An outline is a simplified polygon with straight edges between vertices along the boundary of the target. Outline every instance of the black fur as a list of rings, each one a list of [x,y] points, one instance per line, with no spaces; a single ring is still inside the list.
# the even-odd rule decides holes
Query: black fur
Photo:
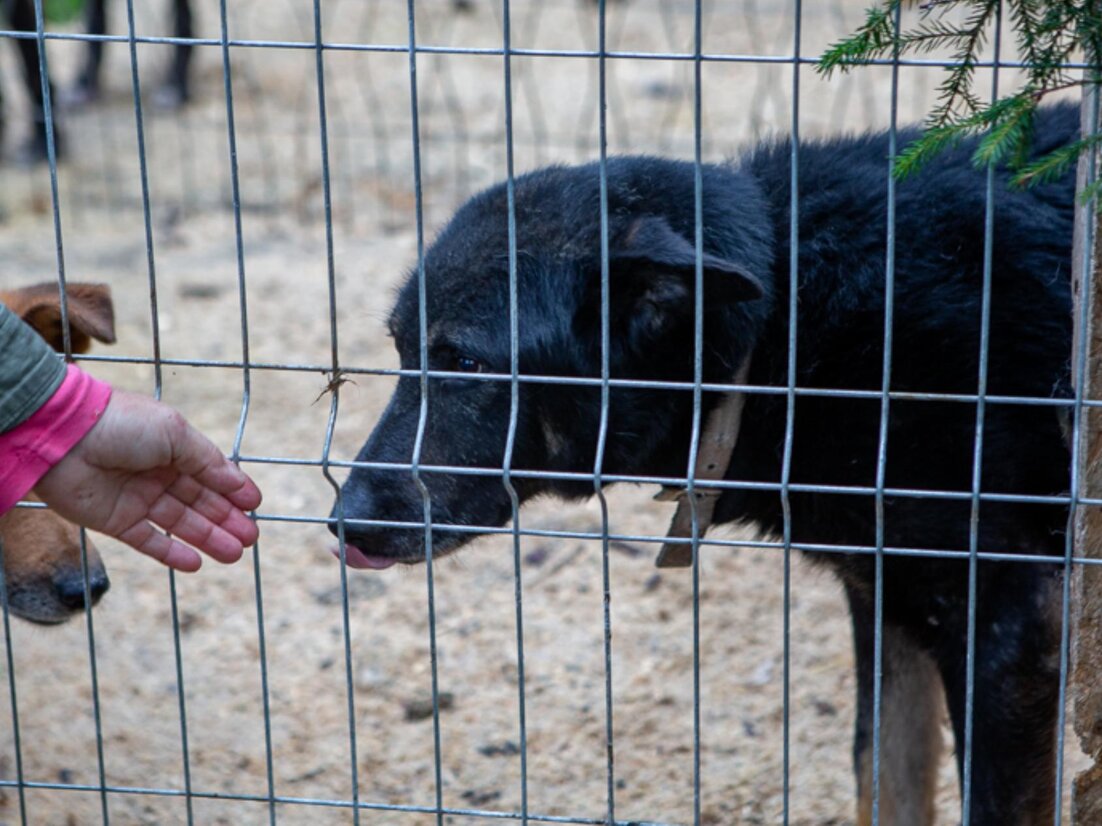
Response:
[[[797,385],[806,388],[881,389],[884,339],[888,142],[884,133],[800,145]],[[986,561],[978,563],[972,824],[1029,823],[1050,813],[1057,693],[1057,635],[1049,592],[1058,581],[1059,566]],[[897,186],[892,391],[975,394],[979,375],[986,175],[972,167],[968,142]],[[752,350],[751,385],[785,387],[788,361],[790,145],[783,140],[751,151],[740,163],[703,167],[704,379],[729,382],[738,363]],[[607,162],[611,376],[692,381],[695,259],[693,164],[627,156]],[[542,169],[515,179],[519,368],[525,375],[600,376],[600,225],[598,165]],[[988,393],[1002,396],[1067,397],[1069,385],[1073,176],[1030,192],[1011,191],[1001,170],[995,183]],[[507,191],[501,184],[469,200],[442,231],[425,256],[429,367],[439,370],[510,372]],[[960,758],[963,754],[968,561],[888,555],[884,561],[884,622],[934,658],[945,686]],[[977,405],[954,401],[895,400],[890,406],[885,482],[892,489],[970,492]],[[796,401],[791,483],[873,487],[876,479],[880,400],[799,396]],[[988,402],[984,418],[981,485],[984,493],[1060,494],[1068,488],[1068,454],[1055,407]],[[501,468],[510,418],[510,383],[460,377],[431,379],[421,464]],[[521,382],[512,468],[588,472],[593,470],[600,423],[600,388]],[[603,469],[606,474],[685,476],[691,421],[691,392],[613,388]],[[884,499],[884,541],[887,547],[969,551],[970,501],[892,494]],[[796,544],[876,546],[875,500],[871,494],[802,492],[791,493],[791,536]],[[1068,511],[1062,506],[984,501],[979,510],[980,551],[1062,555]],[[500,475],[423,474],[435,524],[501,526],[512,512]],[[780,482],[786,411],[784,395],[750,395],[728,479]],[[339,500],[346,519],[421,521],[423,499],[408,470],[353,470]],[[419,378],[404,376],[359,458],[371,462],[410,463],[421,406]],[[845,584],[855,622],[859,671],[870,674],[874,555],[828,553],[815,556],[835,569]],[[423,532],[352,523],[345,526],[346,541],[374,559],[423,560]],[[716,522],[750,521],[777,533],[783,527],[780,495],[771,490],[727,492],[717,505]],[[418,279],[413,274],[400,292],[389,324],[404,368],[419,368]],[[1043,110],[1037,121],[1036,152],[1062,145],[1078,133],[1077,111],[1063,105]],[[544,493],[575,499],[592,494],[592,482],[513,479],[522,500]],[[434,554],[450,552],[472,536],[435,527]],[[858,720],[858,750],[867,742],[869,718]],[[865,701],[872,681],[860,680]]]

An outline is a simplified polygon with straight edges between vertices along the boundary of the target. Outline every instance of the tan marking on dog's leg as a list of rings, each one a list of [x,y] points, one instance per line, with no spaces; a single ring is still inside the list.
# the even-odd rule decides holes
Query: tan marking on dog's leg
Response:
[[[941,722],[944,715],[944,701],[942,684],[934,661],[901,633],[885,625],[883,632],[884,677],[881,693],[879,824],[883,826],[929,826],[935,822],[935,800],[939,759],[942,751]],[[858,826],[873,826],[872,744],[871,739],[858,758]]]

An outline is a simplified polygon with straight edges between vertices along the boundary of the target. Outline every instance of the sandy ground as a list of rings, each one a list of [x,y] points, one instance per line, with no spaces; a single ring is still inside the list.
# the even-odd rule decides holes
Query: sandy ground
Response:
[[[242,449],[265,492],[261,545],[241,564],[174,579],[137,555],[97,537],[115,584],[93,616],[98,692],[91,685],[89,629],[81,619],[51,630],[12,624],[23,771],[29,781],[98,785],[96,699],[107,785],[109,814],[114,823],[178,823],[189,818],[187,798],[147,791],[193,789],[191,816],[195,823],[242,824],[267,821],[266,803],[218,799],[218,794],[268,796],[290,797],[347,802],[355,765],[361,802],[414,807],[435,805],[433,724],[417,712],[431,695],[426,569],[349,574],[351,663],[345,657],[340,573],[323,526],[333,492],[319,468],[329,411],[322,368],[330,364],[329,295],[314,51],[240,47],[232,50],[249,357],[254,364],[306,366],[307,370],[254,368]],[[221,52],[207,47],[196,58],[196,102],[179,116],[145,110],[153,256],[147,250],[127,50],[110,48],[103,104],[64,118],[73,151],[60,173],[64,262],[69,279],[109,282],[118,305],[119,343],[104,355],[149,359],[155,351],[149,286],[155,285],[160,352],[164,359],[242,361],[242,335]],[[381,324],[393,287],[416,258],[408,63],[404,52],[327,52],[325,65],[334,209],[333,262],[341,363],[359,369],[397,366]],[[700,615],[701,821],[706,824],[778,823],[782,812],[784,555],[770,550],[711,550],[702,562]],[[528,805],[533,814],[600,819],[608,811],[601,543],[526,537],[521,540]],[[693,822],[692,586],[688,572],[655,572],[651,545],[614,543],[610,551],[615,815],[622,820]],[[450,698],[440,715],[442,800],[448,808],[512,813],[521,803],[518,663],[513,553],[509,537],[486,538],[434,570],[439,687]],[[853,677],[848,623],[839,589],[829,574],[793,557],[791,600],[790,811],[792,824],[852,824],[851,738]],[[466,194],[504,172],[502,60],[485,54],[423,54],[418,65],[426,233]],[[576,57],[517,57],[514,62],[516,168],[596,156],[596,61]],[[691,63],[635,58],[609,61],[610,150],[692,154]],[[711,159],[789,126],[791,65],[724,62],[704,66],[704,148]],[[4,286],[54,278],[58,263],[47,176],[0,167],[0,277]],[[229,450],[242,412],[241,368],[165,364],[159,373],[162,394]],[[883,69],[827,85],[801,70],[801,131],[807,136],[888,123],[888,75]],[[792,53],[792,19],[786,3],[707,4],[705,52],[777,57]],[[610,47],[639,53],[685,51],[692,45],[692,3],[610,2]],[[596,48],[596,15],[586,1],[514,2],[514,46],[543,50]],[[418,38],[431,46],[499,47],[500,11],[479,0],[466,15],[439,0],[418,3]],[[404,3],[324,2],[326,40],[343,43],[405,44]],[[331,455],[351,460],[386,400],[392,380],[361,374],[342,391]],[[312,38],[310,4],[242,2],[230,11],[231,37],[303,42]],[[41,824],[98,822],[99,793],[66,789],[27,791],[26,819]],[[669,507],[650,503],[651,489],[610,492],[610,531],[661,536]],[[802,52],[813,55],[859,19],[862,3],[837,0],[807,8]],[[543,503],[522,512],[523,527],[601,531],[600,508]],[[125,388],[152,392],[157,379],[152,365],[91,361],[87,368]],[[931,70],[903,71],[900,117],[918,119],[933,98]],[[274,813],[282,823],[349,823],[348,809],[280,803]],[[16,777],[7,666],[0,687],[0,777]],[[429,824],[436,817],[418,812],[367,811],[362,823]],[[143,90],[153,87],[166,48],[147,45],[140,50]],[[955,823],[955,776],[946,752],[940,823]],[[60,76],[70,73],[80,44],[53,43],[49,54]],[[217,5],[200,2],[199,34],[218,36]],[[20,99],[9,48],[1,56],[8,102]],[[19,821],[19,798],[11,789],[0,797],[0,820]],[[166,34],[164,21],[139,15],[140,33]],[[355,708],[355,762],[349,733],[348,675]],[[181,681],[175,663],[173,610],[178,616]],[[452,814],[447,823],[490,823],[489,818]]]

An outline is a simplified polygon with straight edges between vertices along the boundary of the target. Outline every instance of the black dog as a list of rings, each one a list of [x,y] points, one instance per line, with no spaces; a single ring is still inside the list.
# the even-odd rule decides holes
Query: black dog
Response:
[[[473,535],[445,526],[500,526],[512,515],[500,474],[510,418],[510,384],[478,373],[510,373],[507,192],[501,184],[469,200],[442,231],[425,256],[429,368],[456,374],[431,378],[419,461],[424,465],[499,469],[483,475],[423,471],[421,479],[431,498],[434,554],[451,553]],[[881,390],[885,308],[887,136],[876,134],[800,146],[797,383],[801,388]],[[981,560],[977,580],[971,820],[972,826],[1045,823],[1052,815],[1058,682],[1060,566]],[[898,185],[891,389],[918,393],[975,394],[980,370],[985,173],[972,167],[968,142]],[[889,554],[884,557],[881,810],[884,824],[931,822],[942,690],[953,723],[959,764],[965,754],[967,559]],[[790,145],[784,141],[759,147],[738,164],[703,167],[704,381],[729,383],[751,352],[749,385],[786,387],[788,351]],[[612,378],[693,381],[694,169],[691,164],[652,158],[614,158],[607,163],[611,362]],[[600,376],[600,227],[598,166],[543,169],[515,179],[519,368],[523,375]],[[1001,396],[1068,397],[1073,176],[1033,191],[1011,191],[1001,170],[996,187],[987,392]],[[968,551],[971,501],[926,492],[971,492],[977,413],[974,401],[893,399],[888,423],[883,533],[888,548]],[[422,522],[422,496],[409,471],[421,406],[420,378],[404,377],[358,459],[403,467],[352,470],[333,513],[344,517],[348,563],[373,568],[424,559],[423,530],[372,525],[370,521]],[[815,555],[838,572],[849,599],[856,645],[859,696],[855,751],[861,823],[871,812],[874,556],[852,549],[876,547],[876,501],[869,491],[791,492],[791,538],[796,545],[843,545],[852,552]],[[796,395],[791,484],[872,488],[876,483],[881,404],[878,398]],[[988,402],[983,431],[981,490],[989,494],[1057,495],[1068,489],[1069,457],[1056,406]],[[676,389],[612,388],[603,473],[684,478],[691,433],[691,393]],[[590,473],[600,426],[600,387],[521,381],[512,468]],[[752,521],[775,533],[783,530],[781,480],[786,412],[785,395],[749,393],[727,479],[772,483],[772,489],[728,489],[717,502],[714,522]],[[1067,509],[1062,505],[984,500],[979,509],[979,551],[1060,556],[1064,551]],[[388,322],[405,369],[419,368],[418,282],[411,275]],[[1035,150],[1043,153],[1077,136],[1077,112],[1057,106],[1038,115]],[[512,479],[522,501],[543,493],[574,499],[592,494],[590,480]],[[705,415],[722,394],[704,393]]]

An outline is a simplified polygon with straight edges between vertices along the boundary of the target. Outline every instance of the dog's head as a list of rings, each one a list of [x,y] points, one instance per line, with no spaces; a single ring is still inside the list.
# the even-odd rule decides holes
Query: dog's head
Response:
[[[602,427],[602,338],[607,331],[607,366],[611,379],[693,381],[697,261],[693,165],[652,158],[616,158],[607,164],[607,218],[602,222],[599,166],[553,167],[515,179],[515,225],[510,229],[507,188],[501,184],[471,199],[456,214],[425,254],[423,279],[415,270],[401,289],[388,323],[404,370],[420,370],[424,353],[428,369],[452,374],[428,377],[424,397],[420,375],[401,376],[389,405],[357,459],[377,466],[352,470],[332,515],[344,515],[348,562],[361,568],[424,560],[424,529],[364,524],[362,520],[423,523],[427,496],[433,525],[433,555],[444,555],[477,534],[477,527],[502,526],[512,515],[512,501],[501,471],[507,463],[520,502],[544,493],[575,499],[595,492],[589,478],[534,478],[525,471],[591,474],[602,442],[602,473],[683,475],[688,451],[693,394],[677,390],[613,386],[608,391],[607,426]],[[766,316],[772,240],[759,191],[750,178],[725,167],[706,167],[703,183],[703,364],[705,381],[728,381],[750,347]],[[514,405],[511,383],[510,232],[515,232],[516,363],[521,377]],[[607,326],[602,324],[602,298],[607,302]]]
[[[51,624],[63,622],[85,607],[85,596],[79,529],[50,511],[40,509],[16,508],[0,517],[0,546],[3,550],[3,568],[10,610],[18,616],[38,623]],[[79,354],[88,350],[92,339],[110,343],[115,341],[113,305],[107,285],[74,283],[66,286],[66,312],[71,352]],[[0,290],[0,301],[34,328],[57,350],[64,350],[64,340],[59,292],[55,282],[11,290]],[[89,592],[94,603],[108,590],[109,582],[103,562],[90,540],[86,544]]]

